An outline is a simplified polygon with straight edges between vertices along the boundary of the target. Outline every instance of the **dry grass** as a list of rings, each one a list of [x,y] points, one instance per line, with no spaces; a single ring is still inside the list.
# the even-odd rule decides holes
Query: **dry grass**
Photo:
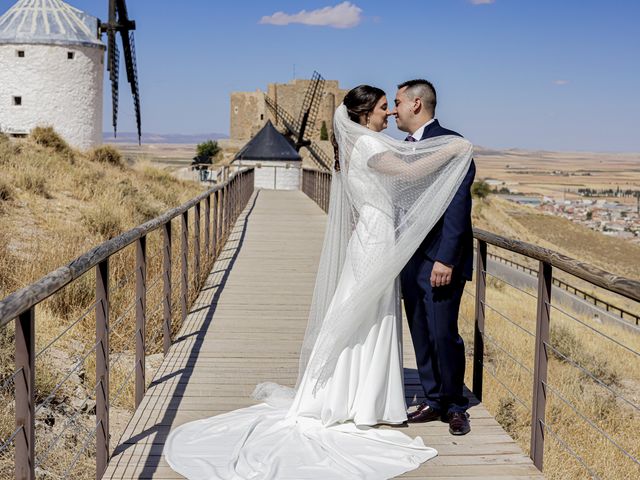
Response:
[[[37,129],[24,141],[0,141],[0,191],[7,192],[0,204],[0,298],[35,281],[106,240],[192,198],[202,191],[198,184],[179,181],[147,165],[127,166],[113,147],[98,149],[86,154],[69,149],[51,129]],[[44,452],[52,440],[67,427],[66,431],[42,467],[42,475],[60,476],[72,461],[95,424],[95,412],[79,405],[86,398],[91,406],[95,385],[95,315],[92,307],[95,297],[95,274],[90,272],[40,304],[36,311],[36,350],[40,351],[85,313],[85,317],[71,328],[54,346],[38,358],[36,366],[36,387],[38,401],[48,404],[37,416],[37,452]],[[110,338],[112,400],[126,418],[133,406],[133,379],[131,375],[135,314],[129,310],[134,289],[135,246],[130,246],[110,259],[112,328]],[[150,355],[161,349],[161,313],[157,310],[162,290],[160,285],[149,291],[147,335]],[[13,389],[11,385],[0,397],[0,438],[5,440],[14,430]],[[13,373],[13,326],[2,329],[0,340],[0,379]],[[161,237],[155,231],[147,238],[148,258],[148,284],[159,278],[161,271]],[[88,450],[80,459],[72,473],[79,478],[91,478],[94,465],[92,441]],[[172,327],[175,332],[179,327],[179,288],[174,288]],[[12,468],[12,451],[7,451],[0,459],[0,478]],[[173,285],[179,285],[179,263],[174,260]],[[77,369],[59,390],[54,388],[73,369]],[[178,260],[179,242],[173,241],[173,258]],[[72,424],[66,425],[78,409],[84,410]],[[178,225],[174,225],[174,238],[179,238]],[[115,428],[111,434],[116,440],[119,433]],[[196,296],[192,285],[190,301]]]
[[[640,404],[640,362],[637,356],[576,322],[558,310],[552,309],[548,380],[546,420],[552,430],[579,455],[600,478],[615,479],[640,478],[640,469],[567,405],[561,396],[594,425],[606,432],[617,443],[637,458],[640,457],[640,445],[637,441],[637,433],[640,428],[640,412],[615,396],[624,396],[636,405]],[[488,282],[487,303],[521,327],[515,326],[490,309],[486,308],[485,379],[483,401],[489,410],[525,451],[529,450],[531,411],[532,375],[506,354],[504,350],[533,372],[534,348],[533,339],[520,328],[535,332],[536,300],[497,281]],[[582,479],[588,477],[586,470],[555,440],[552,434],[546,433],[544,471],[548,479]],[[628,331],[613,326],[593,324],[591,319],[575,314],[565,305],[559,307],[632,349],[640,352],[640,335],[630,335]],[[460,328],[469,350],[472,350],[474,306],[472,297],[465,295],[462,306]],[[524,406],[493,378],[495,374],[523,402]],[[471,385],[470,367],[465,380]],[[469,291],[473,293],[473,284],[469,284]]]
[[[123,159],[121,154],[119,150],[112,146],[108,145],[102,145],[91,150],[88,154],[89,160],[99,163],[104,163],[120,167],[124,166],[123,165]]]

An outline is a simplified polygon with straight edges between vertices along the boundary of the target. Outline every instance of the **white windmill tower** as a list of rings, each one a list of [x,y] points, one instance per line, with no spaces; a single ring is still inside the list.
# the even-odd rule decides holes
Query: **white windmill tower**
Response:
[[[85,149],[102,143],[103,82],[106,45],[101,40],[101,33],[107,33],[109,49],[108,63],[112,83],[114,104],[114,130],[117,117],[117,86],[119,65],[115,34],[120,32],[124,46],[128,80],[132,88],[140,133],[138,85],[132,34],[136,24],[128,19],[124,0],[109,0],[109,21],[104,23],[61,0],[20,0],[0,18],[0,131],[17,136],[28,134],[37,125],[51,125],[74,147]]]

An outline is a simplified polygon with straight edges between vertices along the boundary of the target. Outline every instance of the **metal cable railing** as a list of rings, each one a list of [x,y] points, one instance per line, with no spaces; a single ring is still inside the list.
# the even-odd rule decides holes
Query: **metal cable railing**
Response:
[[[57,336],[52,340],[34,356],[36,359],[50,348],[59,340],[69,331],[75,326],[79,323],[85,319],[94,311],[96,306],[96,302],[93,302],[78,319],[73,322],[68,326]]]
[[[557,397],[587,424],[615,447],[622,453],[639,466],[640,466],[640,459],[637,458],[616,442],[611,436],[582,413],[554,387],[546,382],[543,382],[544,386]]]
[[[527,409],[530,407],[529,405],[508,386],[500,379],[496,371],[482,360],[482,365],[485,371],[490,374],[493,379],[499,384],[522,406]]]
[[[64,435],[69,429],[76,419],[78,419],[83,412],[84,407],[88,404],[92,397],[91,395],[87,395],[80,406],[76,408],[76,412],[66,420],[62,427],[62,429],[51,441],[45,451],[36,457],[36,468],[37,468],[46,462],[52,452]],[[84,429],[87,433],[90,431],[80,424],[78,426]],[[93,390],[98,387],[97,383]]]
[[[547,305],[553,309],[562,313],[569,318],[577,322],[600,336],[614,343],[620,347],[633,354],[640,357],[640,352],[636,351],[612,337],[588,324],[582,320],[578,319],[576,316],[569,313],[565,310],[561,308],[551,304],[547,303]]]
[[[6,450],[12,443],[16,437],[18,433],[20,433],[23,429],[22,425],[16,428],[16,429],[0,447],[0,454]]]
[[[543,420],[540,420],[540,424],[544,427],[547,432],[551,434],[554,439],[575,459],[588,471],[592,479],[600,480],[600,478],[588,465],[584,459],[579,455]]]
[[[545,341],[545,347],[551,350],[563,360],[582,372],[602,387],[609,391],[613,395],[626,403],[626,404],[640,413],[640,406],[629,400],[626,397],[615,391],[608,385],[598,378],[590,371],[584,367],[578,364],[572,359],[564,354],[556,348]]]
[[[483,336],[484,338],[489,340],[491,343],[493,345],[505,354],[517,365],[531,375],[533,375],[533,370],[525,365],[518,359],[509,352],[503,347],[494,339],[488,334],[484,331]]]
[[[485,271],[484,273],[488,276],[504,284],[505,284],[514,289],[534,299],[537,299],[536,295],[533,294],[509,282],[504,279]]]
[[[525,333],[529,336],[535,338],[536,334],[528,330],[513,320],[503,313],[493,307],[484,301],[483,300],[482,305],[498,315],[500,317],[517,328]]]
[[[163,348],[165,355],[171,343],[171,333],[175,324],[184,320],[194,289],[198,288],[203,272],[201,268],[211,264],[220,251],[241,211],[245,208],[253,192],[253,169],[245,169],[235,173],[225,182],[207,191],[190,201],[93,249],[67,265],[49,274],[39,281],[0,301],[0,329],[15,319],[15,372],[2,380],[1,392],[15,386],[15,415],[19,424],[0,449],[0,454],[14,444],[16,477],[22,476],[25,468],[30,477],[47,462],[47,472],[54,476],[68,476],[83,457],[95,463],[97,479],[104,473],[109,457],[108,405],[122,400],[135,375],[136,405],[140,402],[146,388],[143,369],[148,342],[158,340],[157,334],[151,339],[136,339],[134,368],[128,371],[120,384],[107,389],[109,373],[130,353],[123,349],[116,355],[110,355],[109,338],[111,333],[126,345],[127,339],[116,330],[133,315],[136,322],[135,333],[143,329],[147,318],[157,318],[161,312]],[[35,351],[36,306],[91,270],[96,272],[95,299],[78,318],[68,325],[39,351]],[[95,313],[96,339],[91,349],[80,356],[78,360],[47,393],[45,400],[35,406],[35,380],[36,362],[76,326]],[[40,429],[36,432],[35,416],[51,405],[69,379],[85,365],[93,354],[96,358],[96,383],[92,394],[87,395],[76,409],[56,424],[44,450],[37,455],[34,439],[40,435]],[[135,247],[135,266],[110,288],[109,258],[131,245]],[[67,466],[47,461],[70,432],[85,433],[84,443]],[[135,287],[135,296],[118,318],[109,322],[109,310],[114,311],[113,299],[121,299],[121,288]],[[156,231],[162,235],[159,249],[147,256],[147,236]],[[86,427],[87,406],[95,399],[95,429],[91,430]],[[153,312],[146,304],[149,293],[162,298]],[[147,286],[146,279],[152,261],[154,273],[161,258],[160,272]],[[86,451],[94,438],[96,454],[86,457]],[[182,228],[173,228],[172,224],[180,221]]]

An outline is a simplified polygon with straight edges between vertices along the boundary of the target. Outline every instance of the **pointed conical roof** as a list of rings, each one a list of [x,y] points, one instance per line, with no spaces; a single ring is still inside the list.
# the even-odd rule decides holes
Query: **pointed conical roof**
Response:
[[[20,0],[0,18],[0,44],[38,44],[77,45],[105,47],[99,38],[97,19],[83,12],[60,0]]]
[[[240,151],[235,158],[237,160],[254,160],[297,161],[301,161],[301,157],[288,140],[280,133],[275,128],[269,120],[265,125]]]

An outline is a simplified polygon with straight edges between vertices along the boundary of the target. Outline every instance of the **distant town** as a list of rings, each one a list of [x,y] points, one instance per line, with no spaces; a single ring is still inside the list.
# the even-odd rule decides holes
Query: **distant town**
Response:
[[[598,189],[583,188],[567,191],[564,196],[577,197],[581,198],[562,199],[539,195],[528,195],[508,187],[506,183],[495,179],[484,179],[491,189],[492,193],[515,203],[532,207],[547,214],[562,217],[604,234],[621,238],[640,244],[640,190],[626,189]]]

